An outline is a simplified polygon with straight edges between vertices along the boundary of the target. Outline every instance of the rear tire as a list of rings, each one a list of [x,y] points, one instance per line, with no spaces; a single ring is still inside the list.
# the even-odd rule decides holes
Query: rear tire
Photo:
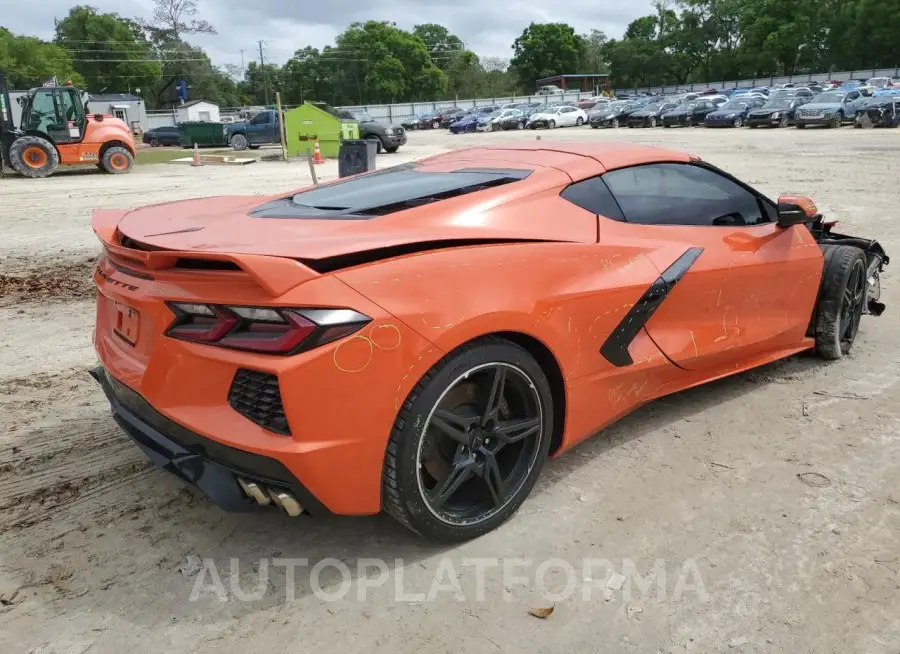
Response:
[[[577,117],[575,125],[578,127],[582,126],[584,121],[583,120],[581,117]]]
[[[53,174],[59,166],[59,154],[51,142],[43,138],[35,136],[22,136],[13,142],[9,151],[9,158],[11,167],[21,175],[30,178],[44,178]]]
[[[383,473],[382,502],[385,511],[409,529],[429,539],[450,542],[466,541],[495,529],[515,513],[531,491],[548,456],[553,424],[552,394],[545,374],[533,357],[522,348],[502,338],[488,337],[460,347],[446,356],[426,373],[407,397],[398,414],[386,450]],[[499,403],[488,400],[493,393],[492,381],[497,370],[505,371]],[[496,461],[497,478],[488,472],[487,460]],[[525,430],[516,435],[510,423],[519,422]],[[496,429],[505,423],[506,437],[498,439]],[[487,418],[491,404],[499,408],[492,418]],[[465,421],[475,422],[476,427],[466,430]],[[449,491],[440,499],[439,488]],[[519,438],[513,442],[503,443],[506,438]],[[478,425],[493,425],[483,430]]]
[[[856,247],[840,245],[822,245],[824,264],[818,301],[816,306],[815,337],[817,354],[826,359],[839,359],[848,353],[854,343],[867,296],[866,259],[864,252]]]
[[[134,159],[131,153],[125,148],[116,146],[108,148],[104,153],[100,162],[102,170],[110,174],[122,174],[130,172],[134,163]]]

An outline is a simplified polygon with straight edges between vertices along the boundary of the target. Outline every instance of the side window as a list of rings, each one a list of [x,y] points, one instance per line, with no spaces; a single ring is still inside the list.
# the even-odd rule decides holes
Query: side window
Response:
[[[847,95],[846,100],[847,102],[852,101],[858,99],[860,94],[856,91],[852,91]]]
[[[561,194],[562,198],[592,213],[623,222],[624,216],[606,183],[599,176],[571,184]]]
[[[268,114],[264,113],[260,113],[253,118],[250,122],[250,124],[255,125],[265,124],[268,123]]]
[[[770,222],[771,216],[760,199],[748,190],[720,174],[703,166],[675,163],[663,163],[632,167],[611,171],[602,176],[622,211],[627,222],[645,224],[715,226],[747,226]]]

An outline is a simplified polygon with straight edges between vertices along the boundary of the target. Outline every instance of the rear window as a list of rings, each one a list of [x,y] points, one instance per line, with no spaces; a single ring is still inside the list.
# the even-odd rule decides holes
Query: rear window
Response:
[[[250,216],[266,218],[363,219],[392,213],[515,182],[526,178],[533,171],[523,169],[465,168],[450,172],[422,172],[417,164],[406,164],[312,189],[262,205],[250,212]]]

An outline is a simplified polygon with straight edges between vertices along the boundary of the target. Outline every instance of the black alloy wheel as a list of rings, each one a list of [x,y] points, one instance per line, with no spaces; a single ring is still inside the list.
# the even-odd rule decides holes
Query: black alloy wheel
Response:
[[[429,538],[446,541],[467,540],[492,530],[514,513],[529,494],[548,455],[552,426],[552,396],[546,376],[535,360],[522,348],[502,339],[493,337],[463,347],[447,356],[428,373],[405,401],[389,443],[385,464],[383,508],[407,527]]]
[[[821,285],[816,310],[814,335],[818,354],[827,359],[837,359],[849,353],[855,340],[868,297],[866,259],[865,253],[861,249],[851,246],[826,244],[821,246],[824,262]]]

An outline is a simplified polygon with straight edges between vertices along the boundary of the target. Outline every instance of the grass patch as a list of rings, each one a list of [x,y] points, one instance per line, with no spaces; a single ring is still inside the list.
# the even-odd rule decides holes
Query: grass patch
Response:
[[[138,150],[135,163],[138,165],[166,163],[175,159],[187,157],[191,157],[193,153],[192,149],[175,148],[167,149],[152,148],[154,149],[148,149]],[[231,155],[235,154],[232,149],[210,148],[200,148],[200,155]],[[248,152],[242,152],[240,156],[255,156]]]

